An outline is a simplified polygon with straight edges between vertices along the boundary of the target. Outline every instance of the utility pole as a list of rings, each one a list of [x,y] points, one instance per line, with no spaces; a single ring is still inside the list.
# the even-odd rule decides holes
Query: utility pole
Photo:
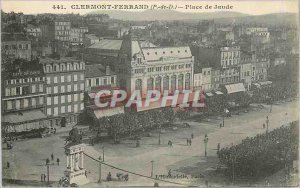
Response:
[[[204,140],[205,148],[205,157],[207,157],[207,148],[208,138],[206,133]]]
[[[101,160],[102,160],[100,155],[99,160],[99,178],[98,183],[101,183],[102,182],[101,178],[102,180],[101,175]]]
[[[161,143],[161,126],[159,126],[159,131],[158,144],[159,146]]]
[[[153,165],[154,161],[153,160],[149,162],[151,162],[151,177],[153,177]]]
[[[102,148],[103,153],[102,151],[102,159],[104,163],[104,145]]]
[[[47,184],[49,184],[50,180],[50,176],[49,178],[50,174],[49,170],[50,172],[49,165],[54,165],[54,163],[50,164],[48,163],[46,164],[47,168]]]

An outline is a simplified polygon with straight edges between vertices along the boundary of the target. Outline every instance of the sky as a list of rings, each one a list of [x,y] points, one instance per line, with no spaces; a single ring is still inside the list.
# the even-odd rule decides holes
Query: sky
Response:
[[[226,1],[224,0],[220,1],[216,0],[190,1],[175,0],[171,1],[70,1],[72,0],[67,1],[51,0],[53,1],[41,0],[37,1],[25,0],[1,0],[1,9],[5,12],[22,12],[25,14],[55,13],[59,14],[70,13],[76,13],[85,14],[96,10],[76,9],[72,9],[70,5],[88,5],[119,4],[123,5],[128,4],[136,5],[137,4],[147,4],[150,6],[154,4],[161,5],[168,5],[170,4],[179,6],[192,5],[196,5],[205,7],[205,5],[232,5],[234,9],[224,11],[231,11],[254,15],[269,14],[271,13],[286,12],[298,13],[298,0],[258,0]],[[182,9],[177,11],[186,12],[206,12],[223,11],[221,10],[214,10],[216,9],[208,10],[204,9],[198,10],[188,10]],[[53,5],[63,5],[66,9],[63,10],[53,9]]]

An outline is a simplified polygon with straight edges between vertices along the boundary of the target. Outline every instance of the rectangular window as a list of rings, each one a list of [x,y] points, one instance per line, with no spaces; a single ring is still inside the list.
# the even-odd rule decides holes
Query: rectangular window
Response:
[[[99,78],[96,78],[96,85],[99,86],[100,84]]]
[[[47,115],[52,115],[51,110],[51,108],[47,108]]]
[[[64,76],[61,76],[60,78],[60,82],[63,83],[64,83]]]
[[[11,88],[6,88],[5,91],[5,96],[10,96],[10,92],[11,94],[10,89]]]
[[[70,95],[68,95],[68,102],[71,102],[72,100],[72,96]]]
[[[32,85],[31,91],[32,93],[36,93],[36,85]]]
[[[54,83],[58,83],[58,80],[56,75],[54,78]]]
[[[44,104],[44,98],[43,97],[39,97],[39,103],[40,105]]]
[[[71,85],[67,85],[67,92],[71,92]]]
[[[71,75],[68,75],[67,77],[67,81],[70,82],[71,82]]]
[[[51,105],[51,97],[47,97],[47,105]]]
[[[58,93],[58,86],[54,86],[53,89],[53,93]]]
[[[54,109],[54,113],[52,114],[57,115],[58,115],[58,107],[55,107]]]
[[[80,90],[83,91],[84,89],[84,83],[81,83],[80,86]]]
[[[36,105],[36,98],[32,98],[31,101],[31,106],[35,107]]]
[[[60,98],[60,102],[61,104],[65,103],[65,96],[63,94]]]
[[[74,81],[78,81],[78,78],[76,74],[74,76],[73,74]]]
[[[46,90],[47,94],[51,94],[51,87],[47,87],[47,92]]]
[[[7,110],[11,110],[12,108],[12,101],[8,101],[6,102],[7,104]]]
[[[84,110],[84,103],[81,103],[80,106],[80,110]]]
[[[77,85],[78,86],[79,85],[75,84],[74,85],[74,91],[77,91],[78,89]]]
[[[16,100],[15,103],[17,111],[19,108],[20,110],[20,100]]]
[[[80,74],[80,80],[83,81],[84,79],[84,74]]]
[[[72,111],[71,107],[73,106],[69,105],[68,106],[68,112],[72,112]]]
[[[58,96],[54,96],[54,104],[58,104]]]
[[[78,112],[78,104],[74,104],[74,111],[75,113]]]
[[[65,92],[65,86],[63,84],[60,88],[60,92],[63,93]]]
[[[43,84],[39,84],[39,92],[43,92]]]
[[[107,85],[107,79],[105,77],[104,81],[104,85]]]
[[[52,78],[48,77],[45,79],[47,80],[47,84],[50,84],[51,83],[51,79]]]
[[[84,97],[84,94],[82,93],[80,93],[80,100],[82,101]]]
[[[61,113],[65,113],[65,106],[62,106],[61,109]]]
[[[111,84],[114,84],[115,82],[114,77],[111,77]]]
[[[78,94],[74,94],[74,102],[78,101]]]

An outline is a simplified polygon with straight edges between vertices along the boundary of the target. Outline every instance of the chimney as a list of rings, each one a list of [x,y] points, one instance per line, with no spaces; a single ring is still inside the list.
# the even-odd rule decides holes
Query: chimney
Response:
[[[106,71],[106,75],[110,75],[111,74],[110,71],[110,66],[106,66],[105,73]]]

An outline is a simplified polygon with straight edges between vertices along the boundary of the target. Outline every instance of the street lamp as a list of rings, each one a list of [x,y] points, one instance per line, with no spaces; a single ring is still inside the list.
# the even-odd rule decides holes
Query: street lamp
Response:
[[[104,161],[104,145],[102,148],[102,161]]]
[[[102,182],[101,178],[102,180],[101,175],[101,161],[103,161],[103,158],[102,160],[100,155],[99,158],[99,178],[98,183],[101,183]]]
[[[267,115],[266,117],[266,122],[267,128],[266,132],[268,133],[269,121],[269,119]]]
[[[47,184],[49,184],[50,179],[49,175],[50,175],[49,171],[49,167],[50,165],[54,165],[54,163],[50,164],[48,163],[46,164],[47,168]]]
[[[159,125],[159,131],[158,144],[159,146],[161,143],[161,125]]]
[[[208,138],[206,133],[204,140],[205,148],[205,157],[207,157],[207,148]]]
[[[153,160],[149,162],[151,162],[151,177],[153,177],[153,165],[154,161]]]

